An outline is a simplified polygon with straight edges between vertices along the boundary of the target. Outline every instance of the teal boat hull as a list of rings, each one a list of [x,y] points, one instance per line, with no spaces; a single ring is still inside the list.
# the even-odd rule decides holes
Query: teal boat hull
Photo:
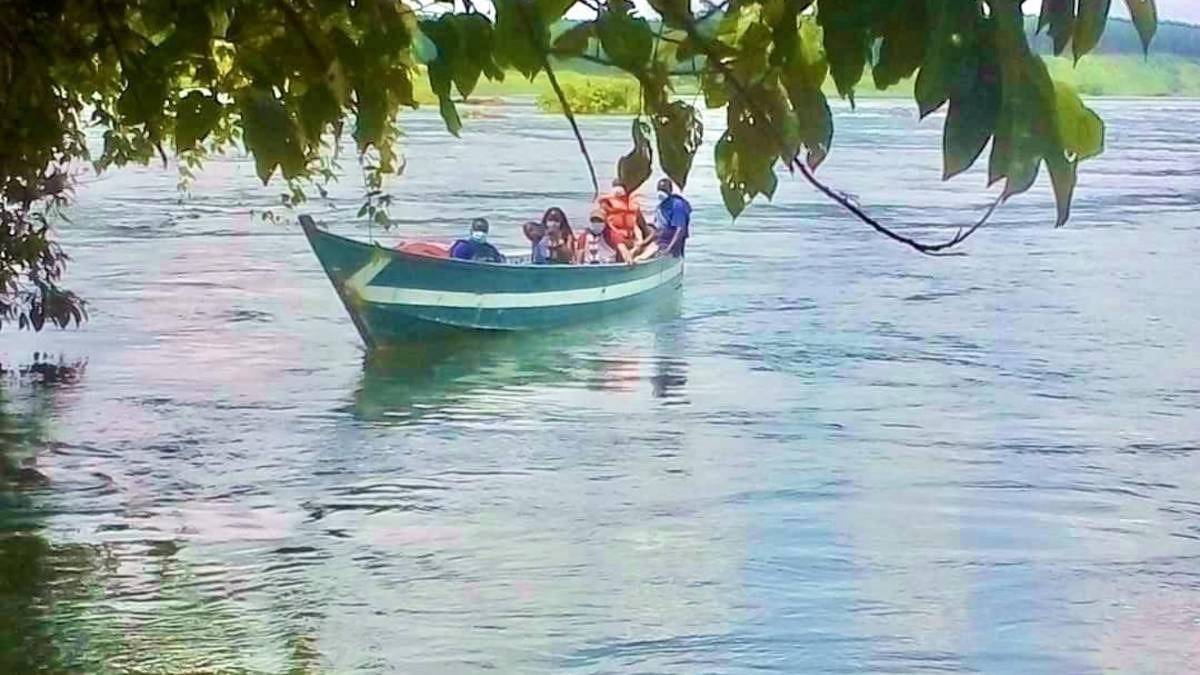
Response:
[[[338,293],[365,344],[371,349],[436,340],[485,331],[531,331],[575,324],[642,307],[678,292],[683,280],[683,259],[670,257],[657,258],[635,265],[552,265],[498,264],[445,259],[416,255],[348,239],[320,229],[310,217],[301,216],[301,224],[315,254]]]

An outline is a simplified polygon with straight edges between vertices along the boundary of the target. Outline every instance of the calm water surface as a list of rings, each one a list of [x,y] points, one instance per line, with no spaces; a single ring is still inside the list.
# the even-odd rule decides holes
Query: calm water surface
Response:
[[[1200,181],[1200,103],[1130,101],[1099,104],[1109,125],[1107,154],[1083,169],[1072,223],[1056,231],[1047,185],[1010,203],[958,258],[919,258],[846,219],[798,181],[784,176],[775,203],[756,204],[733,225],[722,211],[706,148],[689,187],[697,220],[683,296],[657,312],[550,335],[486,341],[454,352],[371,362],[297,228],[260,222],[249,213],[277,203],[277,188],[261,189],[244,159],[214,159],[183,201],[173,171],[151,168],[84,177],[64,236],[75,259],[69,280],[91,303],[92,320],[83,330],[0,336],[4,363],[29,362],[35,350],[85,364],[77,380],[49,387],[5,386],[0,428],[8,474],[34,467],[49,479],[0,486],[0,672],[723,672],[780,671],[1193,672],[1200,657]],[[476,116],[457,142],[427,113],[406,116],[408,174],[394,185],[403,236],[454,237],[474,214],[490,215],[501,244],[520,245],[517,224],[554,202],[582,221],[591,189],[564,122],[516,106]],[[917,124],[911,104],[871,102],[839,113],[837,149],[821,173],[890,221],[924,224],[931,238],[973,219],[988,202],[981,173],[939,183],[940,123]],[[376,236],[351,221],[361,187],[351,174],[314,211],[341,234]],[[584,128],[602,170],[627,148],[628,120],[588,120]]]

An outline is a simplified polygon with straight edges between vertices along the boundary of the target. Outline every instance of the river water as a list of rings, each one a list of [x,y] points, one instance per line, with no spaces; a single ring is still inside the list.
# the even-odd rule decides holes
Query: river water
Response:
[[[214,158],[182,200],[173,171],[154,167],[83,176],[63,235],[74,258],[68,281],[92,303],[84,329],[0,336],[4,364],[61,359],[79,370],[54,386],[6,381],[0,430],[10,481],[0,489],[0,672],[720,672],[783,671],[1191,672],[1200,658],[1200,253],[1196,214],[1200,199],[1200,102],[1108,101],[1096,105],[1108,123],[1108,152],[1083,168],[1072,222],[1057,231],[1047,183],[1008,204],[955,258],[922,258],[873,234],[785,175],[773,203],[756,203],[734,224],[724,215],[705,148],[688,189],[697,219],[682,297],[653,311],[559,333],[475,342],[455,351],[388,360],[365,359],[353,328],[296,226],[263,222],[250,213],[278,203],[278,188],[262,189],[244,158]],[[382,235],[352,222],[362,187],[353,171],[309,209],[336,231],[364,238],[455,237],[473,214],[490,216],[497,242],[519,247],[517,223],[556,203],[581,222],[592,190],[565,122],[516,106],[478,110],[457,142],[426,112],[405,117],[407,174],[393,185],[399,229]],[[939,182],[940,122],[919,123],[905,102],[871,101],[838,110],[836,148],[821,174],[878,214],[934,238],[974,219],[988,203],[981,173]],[[628,144],[627,119],[587,119],[583,126],[603,177]]]

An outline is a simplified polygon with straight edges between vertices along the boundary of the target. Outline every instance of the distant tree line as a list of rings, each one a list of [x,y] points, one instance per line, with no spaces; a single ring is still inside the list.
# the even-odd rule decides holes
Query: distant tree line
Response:
[[[1154,40],[1153,54],[1158,55],[1172,55],[1200,59],[1200,26],[1162,21],[1158,25]],[[1112,55],[1117,54],[1143,55],[1143,44],[1133,23],[1124,19],[1114,18],[1109,20],[1108,25],[1092,53]],[[1041,54],[1053,53],[1053,39],[1048,33],[1036,34],[1038,22],[1037,17],[1026,17],[1026,30],[1032,46]]]

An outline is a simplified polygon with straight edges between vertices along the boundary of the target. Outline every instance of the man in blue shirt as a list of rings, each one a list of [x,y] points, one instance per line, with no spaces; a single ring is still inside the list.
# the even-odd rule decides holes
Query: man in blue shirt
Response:
[[[489,229],[488,221],[483,218],[476,218],[472,222],[468,238],[456,240],[451,247],[449,253],[451,258],[462,260],[493,262],[499,263],[505,261],[504,256],[493,246],[487,242],[487,236]]]
[[[691,204],[681,195],[674,193],[672,182],[667,178],[663,178],[657,184],[658,204],[655,214],[655,223],[658,233],[658,249],[664,255],[670,255],[683,258],[686,240],[689,235],[690,226]]]

